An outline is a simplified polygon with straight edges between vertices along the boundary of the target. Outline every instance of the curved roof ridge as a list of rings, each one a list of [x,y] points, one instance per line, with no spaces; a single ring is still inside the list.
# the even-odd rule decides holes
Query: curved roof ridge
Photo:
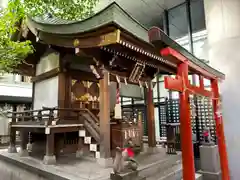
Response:
[[[46,17],[47,18],[35,17],[36,18],[28,16],[28,18],[35,22],[39,24],[54,25],[66,25],[78,23],[81,23],[88,20],[93,18],[98,15],[99,15],[103,12],[112,7],[115,6],[121,10],[126,15],[136,23],[146,30],[147,31],[148,29],[144,26],[137,20],[133,17],[116,2],[114,1],[112,2],[104,8],[100,10],[93,15],[84,19],[80,20],[67,20],[55,17],[50,17],[52,18]]]

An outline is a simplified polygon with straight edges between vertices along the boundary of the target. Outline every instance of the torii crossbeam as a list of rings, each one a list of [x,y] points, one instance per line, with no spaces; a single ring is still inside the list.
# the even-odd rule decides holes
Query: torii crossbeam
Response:
[[[183,172],[183,180],[195,180],[195,174],[194,159],[192,139],[191,119],[190,114],[190,110],[189,95],[194,94],[211,98],[213,104],[214,116],[216,123],[216,132],[217,136],[221,167],[222,175],[222,180],[230,180],[229,172],[227,155],[223,127],[222,117],[219,113],[219,108],[218,106],[219,102],[218,79],[213,77],[212,75],[203,70],[199,72],[199,79],[200,85],[199,87],[191,85],[188,79],[189,67],[193,68],[191,62],[182,55],[173,49],[169,48],[162,49],[160,52],[162,56],[171,56],[179,61],[177,69],[177,74],[175,78],[167,77],[166,76],[164,80],[166,89],[177,91],[180,93],[180,126],[181,140],[182,150]],[[203,80],[205,78],[211,79],[211,91],[205,90]]]

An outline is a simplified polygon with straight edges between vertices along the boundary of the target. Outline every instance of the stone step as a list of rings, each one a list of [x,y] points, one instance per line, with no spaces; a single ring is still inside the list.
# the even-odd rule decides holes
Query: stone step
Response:
[[[155,162],[144,167],[142,167],[140,166],[138,170],[139,170],[139,175],[143,177],[150,178],[158,174],[162,173],[162,176],[167,175],[163,173],[165,172],[169,169],[173,168],[177,168],[178,167],[176,166],[181,164],[181,154],[176,154],[178,155],[173,155],[167,156],[167,157]],[[171,171],[173,170],[168,170]],[[159,177],[160,179],[160,176]]]
[[[181,180],[182,178],[182,166],[181,161],[177,161],[179,162],[175,162],[177,163],[171,167],[164,169],[160,169],[162,170],[157,173],[147,178],[147,180]]]

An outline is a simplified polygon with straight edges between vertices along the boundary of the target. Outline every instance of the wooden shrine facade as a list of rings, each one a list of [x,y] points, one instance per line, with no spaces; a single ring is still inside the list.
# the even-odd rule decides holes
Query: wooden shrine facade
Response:
[[[27,28],[23,32],[21,40],[27,39],[31,40],[37,51],[25,59],[29,65],[24,64],[18,68],[19,73],[31,75],[34,84],[33,111],[14,113],[10,127],[12,136],[10,150],[14,152],[14,136],[16,129],[22,133],[22,150],[26,150],[27,136],[29,134],[29,141],[40,140],[43,133],[46,141],[45,157],[44,162],[56,161],[56,156],[64,150],[66,144],[73,144],[78,155],[82,153],[85,146],[89,147],[90,151],[95,153],[95,157],[106,160],[111,157],[111,152],[117,146],[123,146],[124,141],[130,137],[134,139],[137,146],[141,147],[142,137],[142,129],[141,114],[138,115],[138,123],[121,116],[121,109],[119,102],[119,94],[122,86],[130,84],[136,85],[134,96],[141,97],[141,88],[146,88],[147,92],[146,98],[147,110],[148,138],[148,144],[150,148],[156,147],[153,96],[151,80],[158,74],[177,74],[177,79],[165,78],[166,88],[173,89],[180,92],[181,110],[181,143],[186,145],[182,147],[183,157],[183,174],[185,180],[194,180],[194,167],[191,136],[191,127],[188,98],[190,92],[213,98],[215,114],[218,110],[218,92],[217,81],[224,78],[224,74],[212,68],[193,56],[178,45],[160,30],[155,28],[149,31],[137,22],[114,2],[103,10],[92,17],[83,21],[67,21],[55,19],[51,17],[44,19],[27,19]],[[226,153],[221,117],[216,114],[217,130],[223,177],[227,177],[228,173]],[[189,86],[188,73],[199,75],[212,80],[212,91],[207,91],[200,87]],[[20,120],[16,122],[16,116]]]

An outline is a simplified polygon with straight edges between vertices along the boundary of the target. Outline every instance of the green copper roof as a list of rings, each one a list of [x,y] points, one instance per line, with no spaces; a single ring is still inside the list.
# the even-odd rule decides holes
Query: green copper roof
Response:
[[[148,42],[148,36],[147,32],[148,30],[132,17],[125,11],[115,2],[113,2],[104,9],[97,13],[93,16],[84,20],[80,21],[72,21],[62,20],[54,18],[28,18],[27,24],[39,31],[43,31],[43,32],[56,34],[63,35],[72,35],[76,34],[85,33],[110,24],[114,24],[119,27],[130,33],[136,37],[144,41]]]

